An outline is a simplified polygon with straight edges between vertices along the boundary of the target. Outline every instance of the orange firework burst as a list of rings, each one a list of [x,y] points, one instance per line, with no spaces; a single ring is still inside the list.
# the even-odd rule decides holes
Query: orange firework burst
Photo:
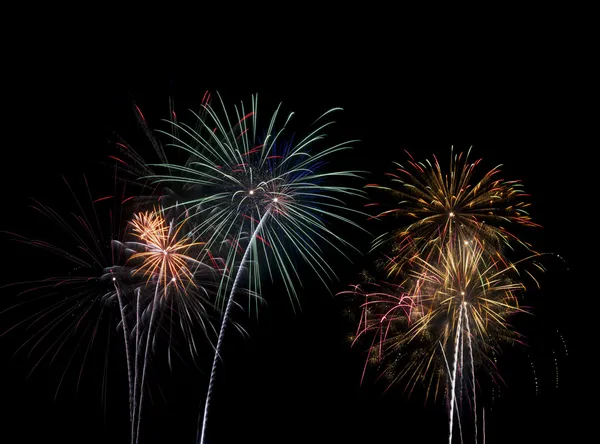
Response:
[[[414,254],[426,258],[453,237],[462,242],[471,241],[476,237],[487,244],[490,249],[497,250],[503,245],[510,245],[511,240],[530,248],[506,229],[504,225],[515,224],[530,226],[539,226],[532,222],[527,210],[528,204],[521,200],[527,197],[519,181],[506,181],[499,177],[500,169],[496,166],[478,180],[474,180],[474,172],[481,159],[469,163],[469,154],[451,152],[450,167],[446,173],[437,161],[416,162],[411,156],[407,167],[397,164],[396,172],[387,174],[391,179],[393,186],[371,184],[367,187],[389,191],[396,199],[396,207],[379,213],[376,217],[392,215],[403,216],[412,221],[405,226],[377,238],[373,245],[374,249],[386,243],[392,243],[392,253],[386,266],[388,275],[395,275]]]
[[[136,269],[133,274],[141,273],[150,281],[153,277],[157,278],[165,290],[169,285],[173,285],[177,290],[183,290],[186,283],[196,287],[189,264],[199,263],[198,261],[187,254],[192,247],[202,245],[200,242],[193,242],[187,237],[179,238],[182,225],[175,227],[171,224],[167,224],[162,213],[158,211],[147,211],[136,214],[130,224],[134,235],[141,241],[144,251],[133,254],[129,260],[141,259],[142,263]]]
[[[133,403],[132,438],[138,438],[144,393],[144,384],[153,327],[155,318],[163,314],[159,307],[164,303],[169,303],[173,312],[173,302],[180,307],[182,329],[190,340],[190,349],[193,354],[194,346],[191,326],[196,319],[206,331],[204,320],[206,313],[202,298],[198,297],[198,293],[208,294],[206,290],[195,282],[194,276],[199,266],[212,271],[213,268],[198,261],[188,254],[193,247],[205,245],[180,235],[183,224],[176,225],[172,222],[167,224],[162,209],[137,213],[130,223],[133,234],[140,242],[129,242],[128,246],[140,251],[136,252],[130,257],[129,261],[141,260],[140,265],[135,268],[133,275],[140,274],[147,278],[147,283],[155,279],[154,295],[146,310],[149,314],[145,345],[141,345],[143,340],[139,335],[140,325],[139,295],[137,301],[138,309],[136,314],[138,318],[136,333],[135,373],[134,380]],[[195,266],[194,271],[189,266]],[[171,288],[175,290],[168,293]]]

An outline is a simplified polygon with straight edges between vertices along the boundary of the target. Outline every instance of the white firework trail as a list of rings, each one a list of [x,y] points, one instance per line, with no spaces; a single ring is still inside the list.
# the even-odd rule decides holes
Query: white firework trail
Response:
[[[217,366],[220,356],[224,333],[230,316],[230,312],[235,294],[239,286],[243,272],[246,267],[252,249],[258,235],[264,223],[271,212],[267,210],[256,227],[249,241],[239,266],[227,303],[221,324],[220,330],[215,350],[204,409],[201,433],[199,439],[198,443],[204,443],[206,427],[210,401],[215,379]]]
[[[457,325],[457,331],[455,339],[455,346],[453,367],[452,371],[451,380],[451,398],[449,420],[449,444],[453,443],[452,442],[453,426],[454,410],[455,402],[456,402],[455,397],[456,373],[457,373],[459,349],[459,344],[461,336],[462,323],[462,319],[464,308],[461,308]]]
[[[472,343],[471,332],[469,320],[468,315],[466,312],[467,309],[465,304],[464,306],[467,331],[468,345],[469,350],[471,369],[472,388],[473,394],[473,406],[474,416],[475,438],[475,444],[477,444],[478,440],[478,436],[477,434],[478,430],[477,421],[477,410],[476,397],[475,374]]]

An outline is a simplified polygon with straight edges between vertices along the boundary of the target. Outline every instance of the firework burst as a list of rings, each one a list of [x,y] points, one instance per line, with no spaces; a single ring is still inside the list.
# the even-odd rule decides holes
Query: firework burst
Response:
[[[342,198],[363,195],[353,188],[330,184],[345,179],[358,177],[357,171],[321,172],[328,156],[351,148],[347,143],[329,147],[315,153],[310,151],[324,136],[323,131],[334,122],[321,123],[322,119],[333,110],[326,113],[315,122],[317,126],[309,135],[297,142],[291,137],[286,138],[286,126],[294,114],[279,120],[279,107],[267,122],[266,131],[261,134],[258,123],[257,99],[253,98],[250,109],[245,108],[244,104],[235,108],[235,117],[231,122],[223,104],[224,120],[211,105],[204,105],[204,117],[195,114],[196,120],[194,126],[174,121],[169,122],[174,131],[167,134],[176,141],[170,145],[188,153],[191,159],[186,166],[171,164],[154,165],[169,170],[172,174],[152,176],[156,181],[164,183],[184,183],[196,191],[197,197],[182,198],[181,203],[190,209],[190,221],[203,214],[203,221],[195,224],[194,235],[208,237],[207,246],[217,246],[225,240],[234,246],[226,262],[233,269],[245,252],[243,244],[253,244],[248,261],[263,267],[253,266],[249,286],[260,294],[260,268],[266,268],[272,278],[276,270],[282,277],[293,302],[297,301],[294,280],[299,278],[295,270],[293,256],[298,255],[308,263],[321,279],[333,276],[333,271],[323,256],[323,244],[340,251],[337,244],[351,246],[348,242],[333,233],[325,220],[330,219],[353,224],[343,213],[352,211],[346,207]],[[291,254],[286,245],[293,245],[295,253]],[[256,227],[265,219],[259,234]],[[249,242],[255,232],[257,243]]]
[[[79,351],[84,353],[77,380],[79,386],[84,370],[84,366],[93,345],[97,343],[110,344],[110,336],[115,327],[113,309],[117,306],[118,320],[115,326],[123,332],[129,382],[130,408],[132,412],[132,393],[133,387],[129,345],[132,311],[128,301],[129,292],[135,284],[126,265],[126,252],[119,240],[123,236],[121,210],[126,199],[124,190],[118,190],[112,195],[93,198],[84,175],[85,198],[80,197],[65,180],[76,209],[65,216],[55,209],[35,200],[32,208],[50,222],[54,236],[58,236],[59,243],[12,234],[14,240],[44,250],[53,256],[61,258],[65,262],[47,261],[42,268],[48,271],[68,264],[68,270],[51,277],[15,284],[27,288],[18,296],[28,298],[10,309],[37,307],[35,312],[26,314],[24,319],[5,332],[24,327],[33,332],[30,338],[20,348],[30,347],[29,356],[37,350],[43,350],[41,356],[32,368],[32,373],[46,357],[53,363],[66,354],[64,350],[71,349],[56,391],[60,388]],[[106,330],[108,334],[106,341],[100,340],[101,332]],[[40,257],[29,253],[27,257],[39,262]],[[105,379],[109,372],[105,367],[104,371]]]
[[[330,155],[350,149],[348,142],[316,151],[314,146],[324,137],[324,131],[332,122],[322,122],[333,109],[316,120],[314,130],[298,141],[287,135],[286,128],[293,114],[279,120],[279,106],[267,122],[262,132],[258,123],[257,98],[253,96],[250,108],[242,104],[234,109],[235,116],[231,120],[224,104],[220,113],[208,104],[203,107],[204,116],[196,115],[194,126],[171,120],[172,132],[166,134],[174,140],[171,145],[187,153],[191,160],[184,165],[168,164],[158,165],[169,173],[152,177],[158,182],[185,183],[197,194],[181,201],[189,209],[191,221],[201,216],[202,222],[195,223],[194,235],[208,238],[207,247],[217,248],[226,241],[232,246],[226,258],[226,267],[235,277],[230,285],[221,285],[221,304],[225,307],[206,401],[200,441],[204,442],[207,412],[222,341],[235,294],[243,286],[242,274],[248,271],[247,287],[250,294],[261,295],[261,273],[264,269],[272,278],[280,277],[293,304],[297,305],[296,282],[301,281],[294,264],[299,259],[307,263],[323,283],[334,276],[334,271],[325,258],[324,248],[331,248],[343,254],[341,247],[353,247],[350,243],[336,235],[329,224],[333,221],[358,226],[343,214],[351,212],[342,198],[363,195],[352,187],[340,185],[339,181],[358,177],[358,171],[322,171]]]
[[[195,347],[191,330],[194,323],[200,323],[205,332],[207,328],[205,306],[209,298],[209,290],[198,283],[197,276],[200,271],[210,272],[214,280],[216,270],[194,258],[201,255],[198,251],[192,257],[191,252],[200,247],[204,247],[204,243],[194,241],[189,237],[182,234],[183,223],[166,222],[163,209],[136,213],[130,223],[131,232],[137,240],[125,243],[128,247],[135,251],[128,260],[133,264],[132,276],[143,276],[147,289],[153,287],[153,295],[141,314],[139,292],[136,301],[135,377],[134,375],[133,406],[134,414],[132,423],[131,440],[138,443],[144,394],[144,387],[150,344],[156,317],[164,313],[159,308],[163,306],[181,313],[180,319],[184,332],[190,343],[190,348],[193,354]],[[147,319],[147,331],[144,345],[140,336],[141,324],[145,324],[144,319]]]
[[[538,255],[513,263],[507,263],[501,257],[491,258],[485,245],[478,243],[470,244],[449,241],[427,260],[416,256],[405,267],[405,279],[401,285],[383,285],[372,282],[353,287],[346,292],[361,302],[361,312],[355,342],[370,337],[368,358],[365,367],[369,363],[375,364],[392,385],[404,379],[411,393],[418,383],[426,386],[426,397],[432,395],[435,399],[443,392],[449,397],[451,429],[456,405],[463,403],[463,393],[470,393],[473,410],[476,416],[476,370],[482,365],[494,379],[498,375],[492,357],[499,354],[502,343],[522,343],[521,335],[511,327],[510,318],[517,313],[526,313],[527,309],[519,304],[519,299],[525,288],[518,265]]]
[[[377,218],[394,215],[405,218],[409,222],[401,228],[379,236],[372,245],[374,249],[390,243],[392,248],[385,267],[389,277],[398,274],[406,262],[416,254],[425,258],[435,252],[451,238],[458,237],[461,241],[470,242],[477,240],[485,244],[492,255],[504,247],[519,244],[530,250],[530,245],[520,240],[505,227],[509,225],[540,226],[532,222],[527,210],[530,205],[522,200],[528,196],[519,181],[507,181],[501,178],[499,166],[492,169],[478,179],[475,173],[481,159],[469,162],[469,152],[456,154],[451,150],[449,170],[445,172],[434,155],[434,161],[417,162],[411,155],[406,166],[396,163],[396,172],[386,174],[392,179],[389,186],[371,184],[366,187],[386,191],[394,197],[395,207],[378,213]]]
[[[474,415],[476,441],[477,437],[476,369],[483,365],[493,379],[497,377],[494,358],[503,342],[522,342],[521,335],[514,330],[509,322],[513,314],[526,311],[519,303],[519,295],[524,291],[523,276],[534,277],[520,265],[540,255],[506,228],[515,225],[535,226],[527,212],[526,196],[520,182],[501,179],[499,166],[477,179],[475,172],[480,160],[469,162],[469,154],[455,154],[452,150],[448,172],[444,171],[435,156],[434,161],[416,162],[411,155],[407,166],[397,164],[396,172],[387,174],[391,179],[391,185],[368,184],[368,188],[378,189],[394,197],[393,208],[381,211],[373,218],[382,219],[392,215],[404,220],[405,224],[384,233],[373,242],[372,251],[387,247],[387,252],[374,265],[395,283],[383,286],[372,280],[346,291],[361,303],[359,324],[355,339],[371,337],[367,361],[376,364],[392,384],[405,379],[411,393],[418,383],[426,386],[426,397],[445,394],[449,411],[449,439],[451,443],[454,423],[466,395]],[[517,245],[523,246],[529,255],[526,259],[510,262],[505,253]],[[530,261],[542,270],[538,262]]]
[[[198,264],[197,260],[188,255],[189,250],[197,246],[204,245],[200,242],[191,242],[189,238],[180,238],[181,224],[175,229],[172,224],[167,225],[163,215],[155,210],[135,214],[133,219],[130,223],[133,234],[138,238],[139,242],[128,242],[132,246],[141,246],[144,251],[134,253],[130,258],[130,261],[140,260],[141,264],[135,268],[133,275],[141,274],[147,278],[147,284],[153,277],[161,280],[157,283],[163,287],[164,297],[168,294],[167,290],[169,285],[175,286],[176,291],[185,291],[185,286],[190,285],[197,288],[189,264]]]

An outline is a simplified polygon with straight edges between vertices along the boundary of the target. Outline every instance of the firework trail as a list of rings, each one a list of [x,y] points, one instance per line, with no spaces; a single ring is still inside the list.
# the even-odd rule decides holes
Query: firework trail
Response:
[[[138,417],[137,408],[137,386],[138,388],[137,380],[140,372],[139,367],[139,357],[141,345],[140,338],[140,292],[139,289],[136,293],[136,321],[135,352],[135,372],[133,390],[132,416],[131,427],[131,436],[130,434],[131,444],[133,444],[139,435],[139,431],[136,426],[136,418]]]
[[[485,424],[485,407],[483,410],[483,444],[485,444],[486,439]]]
[[[120,290],[118,286],[117,279],[113,275],[112,279],[118,301],[120,313],[121,313],[122,324],[127,365],[128,384],[129,394],[130,416],[130,422],[132,423],[134,418],[133,415],[134,410],[133,403],[134,396],[133,391],[133,382],[131,358],[131,353],[129,345],[130,338],[127,323],[123,321],[126,319],[123,298]]]
[[[269,214],[267,211],[256,228],[241,260],[238,271],[236,275],[234,283],[231,290],[231,295],[228,300],[222,321],[219,334],[212,365],[205,406],[203,414],[202,429],[200,437],[200,442],[204,442],[205,433],[207,421],[208,410],[214,383],[216,376],[216,372],[217,364],[220,358],[220,352],[226,326],[227,326],[234,295],[240,282],[243,270],[247,263],[252,244],[256,241],[257,236],[261,229]]]
[[[449,444],[453,443],[452,442],[453,422],[454,413],[456,388],[456,376],[458,365],[459,344],[462,328],[462,320],[464,309],[464,301],[459,311],[459,317],[456,330],[455,344],[453,365],[451,379],[451,399],[450,403],[449,426]]]
[[[537,372],[536,371],[533,360],[530,361],[530,362],[534,379],[535,387],[535,392],[536,396],[539,395],[539,388]]]
[[[465,318],[467,330],[468,346],[470,359],[472,391],[473,401],[474,424],[475,436],[475,444],[477,444],[478,439],[477,432],[478,434],[477,415],[476,388],[475,369],[475,364],[473,356],[472,334],[468,315],[466,315]]]
[[[552,349],[554,363],[555,369],[555,388],[558,389],[559,387],[559,374],[558,363],[555,351],[553,350]]]
[[[559,334],[561,341],[562,344],[564,349],[565,355],[566,356],[568,356],[568,351],[567,347],[566,342],[564,339],[564,338],[557,329],[557,333]]]
[[[324,136],[323,131],[333,123],[321,121],[334,110],[328,111],[315,121],[316,128],[298,142],[285,134],[293,112],[279,123],[279,106],[263,128],[258,124],[257,99],[254,95],[249,109],[243,104],[234,108],[235,116],[231,120],[224,103],[220,113],[209,104],[203,106],[204,115],[195,114],[195,126],[174,120],[170,120],[172,145],[190,156],[190,160],[181,165],[170,163],[151,166],[164,169],[166,173],[150,176],[158,183],[184,183],[191,192],[179,202],[188,209],[191,221],[202,215],[203,221],[195,223],[193,234],[207,239],[207,248],[216,249],[226,241],[232,246],[226,257],[225,266],[227,270],[248,270],[247,291],[252,295],[260,295],[263,270],[273,279],[276,275],[281,278],[292,303],[297,304],[295,281],[300,279],[294,264],[299,259],[306,262],[324,284],[335,275],[324,255],[324,247],[334,249],[344,255],[339,246],[354,248],[350,243],[335,234],[328,225],[327,219],[360,227],[342,213],[352,213],[342,197],[363,197],[363,193],[351,187],[328,183],[358,177],[358,171],[321,172],[329,156],[351,148],[345,143],[315,151],[314,147]],[[228,314],[239,282],[237,275],[232,287],[223,281],[219,294],[220,304]],[[207,417],[206,412],[199,441],[204,443]],[[210,387],[212,391],[216,366],[212,366]],[[210,400],[210,391],[205,402],[205,412]],[[230,318],[223,317],[223,324]]]

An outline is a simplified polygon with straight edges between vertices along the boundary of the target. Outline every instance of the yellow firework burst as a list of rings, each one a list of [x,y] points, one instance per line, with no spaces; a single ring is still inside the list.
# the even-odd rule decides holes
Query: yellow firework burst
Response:
[[[507,181],[499,177],[501,171],[497,166],[476,180],[475,170],[482,159],[469,162],[469,154],[451,152],[449,169],[445,172],[434,155],[434,161],[417,162],[411,156],[406,167],[396,162],[396,172],[387,174],[391,179],[391,185],[369,184],[368,188],[377,188],[391,193],[394,198],[394,208],[379,212],[376,217],[395,215],[404,217],[408,223],[400,228],[384,234],[375,240],[373,247],[377,248],[384,244],[392,244],[392,251],[385,267],[389,275],[396,275],[415,253],[427,259],[450,239],[455,238],[462,242],[471,242],[476,238],[494,250],[515,242],[530,247],[505,228],[512,224],[535,226],[526,210],[530,205],[522,200],[527,196],[519,181]]]
[[[518,263],[506,263],[499,257],[488,256],[486,246],[480,243],[468,244],[456,242],[445,242],[429,260],[418,257],[413,257],[402,288],[395,286],[393,290],[367,292],[357,286],[352,292],[364,300],[357,338],[374,332],[368,360],[383,366],[383,373],[394,382],[406,379],[411,390],[418,383],[425,383],[428,392],[433,389],[436,397],[449,373],[450,362],[455,358],[454,353],[472,353],[470,366],[489,363],[491,354],[496,351],[501,342],[520,341],[520,335],[514,331],[509,323],[510,316],[518,312],[526,312],[519,304],[518,296],[525,288],[519,277]]]

